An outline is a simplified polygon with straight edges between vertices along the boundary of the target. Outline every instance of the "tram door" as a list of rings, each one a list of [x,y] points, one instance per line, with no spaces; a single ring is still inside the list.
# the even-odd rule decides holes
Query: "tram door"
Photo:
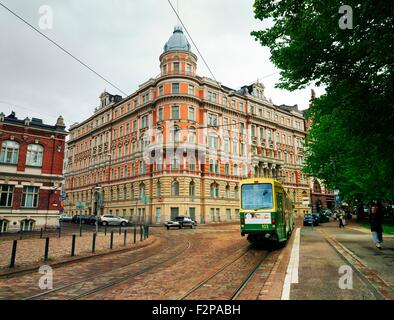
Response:
[[[283,194],[281,193],[276,193],[277,203],[277,213],[278,225],[280,232],[280,236],[281,238],[285,237],[285,229],[286,229],[285,225],[284,208],[284,203]]]

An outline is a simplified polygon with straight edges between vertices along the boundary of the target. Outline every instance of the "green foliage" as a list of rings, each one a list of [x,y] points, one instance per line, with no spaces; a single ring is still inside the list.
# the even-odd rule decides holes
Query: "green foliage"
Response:
[[[312,0],[301,1],[295,0],[274,1],[270,0],[256,0],[254,6],[256,18],[264,21],[269,27],[251,34],[264,46],[270,47],[272,61],[281,71],[281,79],[278,87],[290,90],[303,88],[310,84],[325,85],[326,94],[313,101],[308,114],[313,123],[308,138],[306,154],[307,158],[305,172],[321,179],[331,188],[338,188],[345,200],[358,200],[366,202],[376,199],[394,200],[394,88],[394,2],[374,0],[351,0],[347,1],[329,0],[324,1]],[[353,29],[342,30],[338,24],[340,17],[339,8],[344,4],[351,6],[353,10]]]

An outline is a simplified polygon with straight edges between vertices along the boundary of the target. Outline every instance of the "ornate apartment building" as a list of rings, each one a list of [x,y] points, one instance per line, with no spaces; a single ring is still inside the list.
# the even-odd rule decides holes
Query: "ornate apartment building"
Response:
[[[71,127],[68,144],[65,186],[67,197],[65,211],[74,214],[114,214],[126,217],[136,222],[159,223],[178,215],[190,216],[200,223],[235,221],[239,215],[239,184],[241,179],[248,177],[274,177],[284,182],[287,192],[293,200],[298,214],[310,211],[309,202],[310,196],[309,181],[301,171],[303,163],[303,144],[306,134],[303,114],[294,106],[277,106],[265,98],[263,85],[259,82],[234,90],[208,78],[196,75],[197,59],[180,27],[176,27],[173,34],[166,44],[160,58],[161,75],[142,84],[135,93],[125,98],[105,92],[100,96],[101,104],[90,118]]]

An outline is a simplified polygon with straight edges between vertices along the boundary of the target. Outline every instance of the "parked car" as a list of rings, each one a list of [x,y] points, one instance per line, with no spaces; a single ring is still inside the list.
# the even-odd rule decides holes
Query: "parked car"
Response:
[[[90,224],[91,216],[89,215],[74,215],[72,218],[72,222],[74,223],[83,224]]]
[[[117,225],[126,226],[129,222],[128,220],[117,216],[111,215],[104,215],[100,217],[100,224],[104,226],[113,225]]]
[[[180,224],[182,228],[186,227],[190,227],[191,229],[195,227],[196,227],[197,224],[196,221],[195,221],[189,217],[185,217],[181,216],[179,217],[175,217],[175,221],[180,223]]]
[[[69,214],[61,214],[59,217],[59,221],[62,222],[71,222],[73,218],[73,216]]]
[[[320,225],[319,224],[319,217],[315,214],[305,214],[303,224],[305,226],[311,225],[316,226]]]
[[[185,228],[187,227],[192,229],[196,227],[197,226],[197,222],[189,217],[179,216],[180,217],[175,217],[173,220],[165,222],[165,225],[169,231],[170,228],[179,228],[177,229]]]
[[[321,213],[318,213],[317,215],[319,218],[319,223],[325,223],[330,221],[330,218],[332,213],[325,211]]]
[[[181,229],[182,227],[180,223],[176,221],[166,221],[165,224],[164,224],[168,231],[170,228],[174,228]]]

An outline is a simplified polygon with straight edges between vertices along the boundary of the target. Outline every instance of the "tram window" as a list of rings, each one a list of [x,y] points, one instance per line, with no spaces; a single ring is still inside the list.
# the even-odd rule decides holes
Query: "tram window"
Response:
[[[242,193],[241,201],[241,205],[243,209],[247,210],[251,210],[270,209],[273,207],[273,203],[272,184],[246,184],[242,186],[241,194]]]

